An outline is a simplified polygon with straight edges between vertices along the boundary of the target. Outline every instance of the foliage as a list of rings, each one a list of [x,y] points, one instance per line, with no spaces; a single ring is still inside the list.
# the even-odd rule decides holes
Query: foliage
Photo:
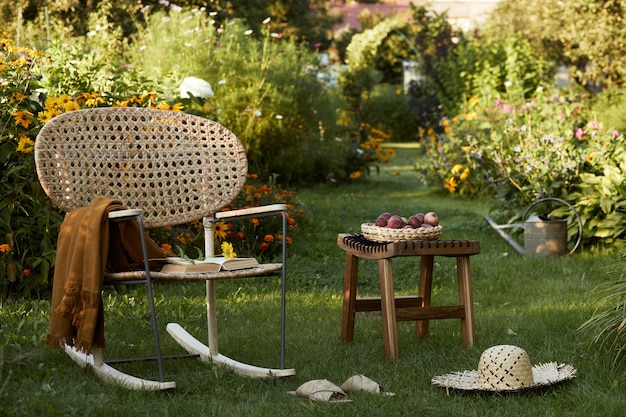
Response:
[[[484,32],[466,36],[460,32],[453,30],[447,20],[447,15],[434,13],[422,6],[413,8],[413,18],[415,22],[416,44],[422,57],[419,68],[423,74],[423,80],[411,88],[412,107],[415,114],[429,126],[440,132],[437,121],[442,117],[452,117],[459,112],[461,104],[470,97],[488,94],[505,94],[509,84],[521,89],[526,98],[531,98],[537,88],[551,80],[552,74],[549,66],[542,57],[538,56],[528,41],[514,34],[505,37],[487,29]]]
[[[485,192],[498,198],[498,208],[511,217],[523,207],[543,197],[558,197],[570,202],[578,210],[584,225],[583,242],[587,244],[602,242],[608,245],[618,245],[626,232],[624,221],[625,205],[623,183],[624,159],[625,152],[621,133],[612,129],[607,129],[595,119],[585,106],[585,96],[571,96],[540,89],[531,100],[526,100],[520,89],[509,86],[510,93],[507,98],[496,98],[492,96],[474,97],[469,100],[460,116],[442,121],[444,135],[431,135],[431,140],[426,141],[426,167],[431,177],[449,191],[474,195]],[[572,214],[557,208],[551,214],[569,216],[574,220]]]
[[[41,54],[29,49],[16,47],[4,33],[0,33],[0,122],[0,168],[2,175],[0,186],[0,300],[3,299],[9,287],[27,297],[38,293],[46,287],[49,271],[54,263],[55,255],[54,249],[56,229],[60,222],[60,215],[51,206],[39,184],[35,170],[33,153],[35,137],[41,125],[37,118],[38,113],[43,110],[42,103],[37,100],[36,93],[40,86],[36,66],[44,60]]]
[[[586,0],[554,1],[548,0],[508,0],[500,2],[490,17],[490,24],[506,36],[516,34],[529,40],[537,53],[567,67],[576,82],[591,92],[596,92],[606,89],[626,87],[626,72],[625,68],[626,46],[621,40],[626,36],[626,26],[624,22],[626,7],[623,2],[611,0],[590,1]]]
[[[618,261],[611,264],[606,273],[608,280],[594,289],[594,297],[597,301],[597,306],[592,316],[586,322],[582,324],[579,330],[590,332],[593,336],[593,343],[603,348],[613,357],[613,363],[616,364],[626,359],[626,279],[625,267],[626,256],[622,255]]]
[[[336,20],[327,15],[325,2],[318,0],[255,0],[253,4],[248,0],[213,0],[208,2],[204,0],[180,0],[173,2],[162,0],[92,0],[31,0],[18,2],[22,8],[22,27],[18,28],[18,11],[14,0],[0,0],[0,21],[7,23],[4,28],[13,38],[20,31],[22,41],[26,40],[30,46],[34,40],[42,48],[50,32],[56,40],[64,39],[62,32],[69,36],[85,36],[94,29],[88,22],[104,3],[109,3],[111,12],[107,21],[112,26],[119,29],[125,38],[134,34],[146,23],[141,17],[140,11],[163,12],[177,11],[183,9],[202,9],[206,13],[212,12],[219,24],[232,19],[240,19],[259,33],[262,21],[269,16],[272,20],[272,31],[283,31],[286,38],[299,42],[304,42],[314,45],[327,44],[331,25]]]
[[[261,39],[253,36],[254,32],[239,21],[230,21],[221,27],[197,11],[172,13],[168,16],[157,14],[148,17],[149,25],[135,43],[136,50],[133,59],[137,67],[152,69],[149,75],[171,95],[175,94],[183,78],[187,76],[198,77],[210,82],[215,96],[184,101],[189,110],[217,121],[228,127],[242,140],[254,172],[265,177],[276,173],[284,183],[314,183],[327,180],[329,176],[341,181],[347,178],[345,172],[363,167],[346,167],[346,161],[351,160],[355,148],[346,140],[339,142],[334,139],[343,136],[343,132],[336,124],[336,109],[342,105],[318,76],[320,71],[317,56],[304,48],[283,38],[282,33],[271,32],[267,18]]]
[[[232,222],[217,222],[214,226],[215,248],[217,255],[223,241],[231,244],[237,256],[248,256],[271,260],[280,254],[282,247],[282,218],[275,216],[270,217],[254,218]],[[288,230],[286,238],[287,245],[291,245],[293,240],[292,233],[296,232],[299,224],[305,217],[304,211],[300,209],[296,201],[296,192],[285,189],[273,176],[266,181],[261,181],[257,174],[249,174],[242,191],[232,203],[227,206],[224,210],[240,209],[265,205],[283,203],[287,205],[287,226]],[[164,248],[193,259],[204,257],[204,233],[201,221],[197,221],[189,224],[172,227],[151,229],[150,237]]]
[[[369,99],[363,103],[363,109],[367,117],[368,124],[376,127],[387,134],[389,142],[417,142],[420,137],[418,136],[419,126],[418,120],[410,110],[409,105],[410,97],[403,93],[402,87],[398,85],[382,84],[373,89],[372,93]]]

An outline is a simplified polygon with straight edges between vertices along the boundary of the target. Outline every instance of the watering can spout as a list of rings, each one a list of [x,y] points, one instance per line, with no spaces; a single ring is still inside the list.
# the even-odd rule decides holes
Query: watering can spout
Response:
[[[518,243],[513,237],[506,233],[503,229],[510,227],[518,227],[522,225],[515,224],[499,225],[489,216],[485,214],[484,218],[499,235],[508,243],[520,254],[525,254],[525,248]]]

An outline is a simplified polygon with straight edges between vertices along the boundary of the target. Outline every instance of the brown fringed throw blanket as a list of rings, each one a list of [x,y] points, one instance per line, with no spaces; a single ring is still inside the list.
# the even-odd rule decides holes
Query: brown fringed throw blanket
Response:
[[[90,206],[76,209],[67,213],[58,236],[57,255],[53,281],[50,321],[50,327],[45,343],[53,348],[61,348],[64,344],[75,346],[77,350],[91,353],[91,348],[105,347],[104,328],[104,312],[101,298],[105,268],[115,271],[134,269],[143,270],[143,262],[139,226],[136,220],[109,224],[108,214],[113,211],[126,209],[121,202],[110,198],[101,197],[94,200]],[[162,258],[173,255],[164,251],[148,238],[148,258]]]

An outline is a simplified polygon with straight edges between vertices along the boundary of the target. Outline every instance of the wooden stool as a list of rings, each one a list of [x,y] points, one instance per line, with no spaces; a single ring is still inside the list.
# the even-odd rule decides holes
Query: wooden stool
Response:
[[[361,234],[338,234],[338,246],[346,252],[346,260],[344,278],[344,291],[341,336],[343,342],[352,342],[354,337],[355,312],[381,311],[382,315],[385,354],[388,358],[395,359],[399,356],[397,338],[397,321],[416,321],[416,335],[422,339],[428,335],[429,319],[461,319],[462,340],[465,347],[473,346],[476,342],[470,264],[470,256],[480,253],[479,241],[442,240],[381,243],[368,240]],[[456,257],[459,297],[459,304],[450,306],[431,306],[431,291],[434,260],[434,256]],[[419,291],[419,297],[395,297],[392,267],[392,258],[403,256],[421,256]],[[360,258],[378,260],[381,298],[357,298],[358,262]]]

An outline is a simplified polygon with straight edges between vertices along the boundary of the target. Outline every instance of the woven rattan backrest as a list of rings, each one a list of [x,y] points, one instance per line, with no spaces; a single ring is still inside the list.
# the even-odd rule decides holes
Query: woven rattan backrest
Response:
[[[233,133],[218,123],[204,118],[184,113],[152,109],[115,107],[74,111],[57,116],[45,124],[38,135],[35,145],[35,162],[40,182],[47,195],[65,212],[88,205],[97,197],[110,197],[120,200],[129,208],[143,208],[146,227],[151,227],[181,224],[208,217],[232,201],[240,191],[246,179],[247,163],[244,147]]]

